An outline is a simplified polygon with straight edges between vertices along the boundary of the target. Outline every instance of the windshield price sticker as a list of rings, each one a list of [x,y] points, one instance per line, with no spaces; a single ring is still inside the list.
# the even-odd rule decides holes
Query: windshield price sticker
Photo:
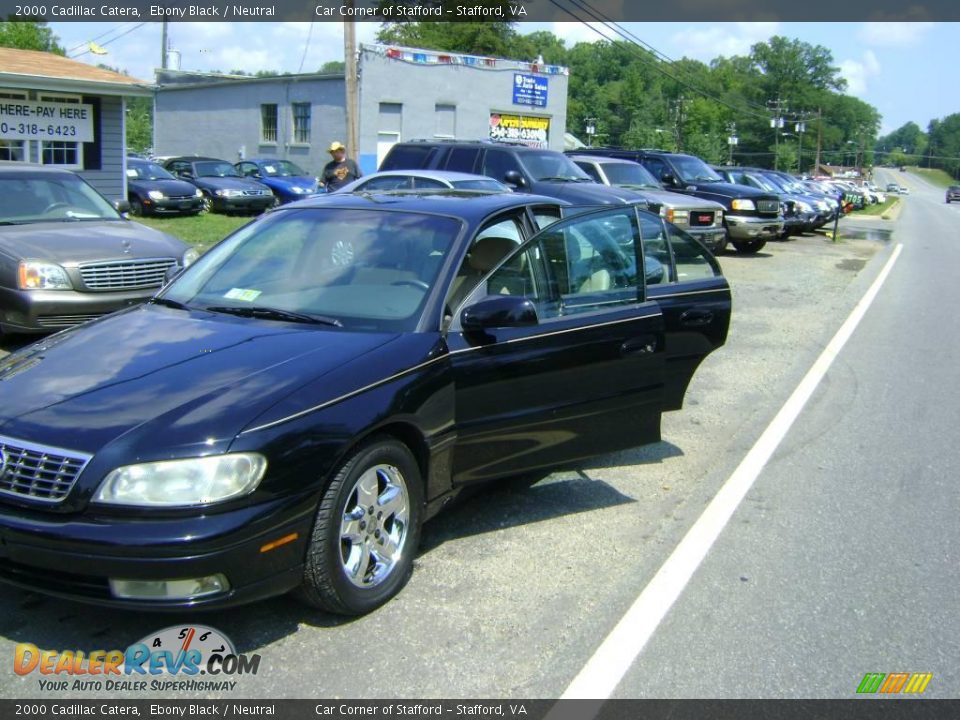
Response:
[[[94,141],[93,130],[93,106],[85,104],[40,102],[21,100],[0,100],[0,139],[9,140],[44,140],[78,142],[90,142]]]

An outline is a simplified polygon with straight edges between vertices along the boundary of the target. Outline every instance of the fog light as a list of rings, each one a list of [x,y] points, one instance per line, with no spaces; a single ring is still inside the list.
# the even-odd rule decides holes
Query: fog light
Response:
[[[131,599],[191,599],[220,593],[229,590],[229,582],[222,573],[205,577],[192,579],[158,580],[111,579],[109,583],[113,595],[118,598]]]

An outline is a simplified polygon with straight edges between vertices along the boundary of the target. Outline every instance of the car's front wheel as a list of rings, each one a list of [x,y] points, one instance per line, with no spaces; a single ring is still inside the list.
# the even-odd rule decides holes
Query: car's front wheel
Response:
[[[142,202],[138,196],[131,196],[129,200],[130,209],[129,211],[132,216],[141,217],[144,215],[144,207]]]
[[[338,614],[359,615],[369,612],[387,602],[401,590],[411,575],[414,556],[419,543],[424,501],[423,483],[416,460],[406,446],[393,438],[378,438],[354,451],[340,467],[322,497],[307,550],[301,597],[313,606]]]
[[[732,243],[739,254],[754,254],[760,251],[765,245],[767,241],[760,239],[752,239],[754,240],[732,241]]]
[[[203,193],[202,203],[200,209],[200,213],[206,214],[212,212],[213,208],[213,203],[212,198],[205,190]]]

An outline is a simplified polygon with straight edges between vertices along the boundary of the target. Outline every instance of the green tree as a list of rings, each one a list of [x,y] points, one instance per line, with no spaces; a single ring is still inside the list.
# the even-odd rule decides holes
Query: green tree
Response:
[[[328,61],[321,66],[318,71],[319,73],[340,74],[345,73],[346,66],[344,61]]]
[[[0,22],[0,46],[13,48],[44,51],[62,55],[66,54],[65,49],[59,45],[59,39],[48,26],[46,22],[39,21],[21,22],[5,22]]]
[[[514,22],[496,22],[395,22],[383,23],[376,37],[378,42],[426,49],[503,57],[509,56],[517,41],[518,34],[514,28]]]
[[[153,128],[153,99],[149,97],[133,97],[126,100],[126,143],[128,150],[141,153],[152,148]]]

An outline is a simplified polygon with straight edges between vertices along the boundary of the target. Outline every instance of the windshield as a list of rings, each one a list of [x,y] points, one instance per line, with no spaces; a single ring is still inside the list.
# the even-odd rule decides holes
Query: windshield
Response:
[[[154,163],[129,163],[127,171],[127,176],[132,179],[143,180],[169,180],[176,179],[173,175],[159,165]]]
[[[99,220],[121,220],[120,216],[110,203],[82,179],[72,174],[32,173],[18,173],[14,175],[0,176],[0,225],[23,224],[42,222],[69,222]]]
[[[698,158],[690,156],[673,156],[672,161],[680,180],[685,183],[710,182],[722,182],[722,178],[701,160]]]
[[[748,173],[744,175],[751,180],[753,185],[767,192],[779,193],[780,191],[775,185],[764,176],[753,173]]]
[[[544,180],[548,179],[593,182],[591,178],[571,160],[566,156],[557,152],[549,151],[536,151],[532,152],[517,153],[527,172],[536,180]]]
[[[239,173],[230,163],[219,161],[213,162],[199,162],[195,163],[195,171],[198,177],[208,177],[212,176],[227,177],[240,177]]]
[[[262,163],[262,170],[265,175],[269,177],[296,177],[307,176],[307,172],[294,163],[286,160],[279,160],[277,161],[270,161]]]
[[[660,190],[661,186],[649,171],[637,163],[604,163],[601,167],[612,185],[630,188],[644,188]]]
[[[336,322],[350,329],[394,332],[415,330],[427,298],[442,265],[460,231],[461,222],[452,218],[400,211],[314,208],[276,212],[247,226],[213,248],[171,284],[161,297],[198,309],[247,311],[263,318],[269,310],[322,318],[327,325]]]

